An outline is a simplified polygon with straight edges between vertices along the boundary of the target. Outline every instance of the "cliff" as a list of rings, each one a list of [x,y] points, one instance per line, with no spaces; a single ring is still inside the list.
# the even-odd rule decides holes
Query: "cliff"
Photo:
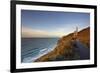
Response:
[[[57,45],[54,50],[43,56],[36,60],[36,62],[40,62],[51,61],[56,61],[71,60],[80,60],[80,55],[74,50],[73,45],[73,41],[72,36],[73,38],[73,33],[70,34],[65,36],[64,36],[60,39],[59,40],[57,44]],[[86,28],[78,32],[78,40],[86,47],[87,47],[88,50],[90,47],[90,28],[88,28],[90,27]]]

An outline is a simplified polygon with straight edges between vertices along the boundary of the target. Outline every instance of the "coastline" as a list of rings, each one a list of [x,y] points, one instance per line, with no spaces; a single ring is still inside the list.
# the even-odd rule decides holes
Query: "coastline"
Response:
[[[44,55],[36,60],[35,62],[40,62],[55,61],[70,60],[81,60],[80,56],[78,56],[78,54],[74,52],[74,50],[72,44],[72,38],[71,38],[73,35],[73,33],[70,34],[66,36],[63,36],[58,42],[56,48],[54,48],[54,50],[45,55]],[[78,37],[81,43],[89,49],[90,47],[89,48],[90,44],[89,42],[90,36],[90,28],[88,28],[90,27],[86,28],[78,32],[79,33]],[[85,59],[87,59],[86,57]]]

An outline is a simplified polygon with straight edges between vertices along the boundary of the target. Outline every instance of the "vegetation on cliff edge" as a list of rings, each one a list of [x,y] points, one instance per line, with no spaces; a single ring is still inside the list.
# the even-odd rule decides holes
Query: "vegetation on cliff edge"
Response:
[[[72,44],[72,39],[73,33],[70,34],[65,36],[64,36],[60,39],[58,40],[57,45],[54,50],[43,56],[36,60],[36,62],[40,62],[51,61],[56,61],[71,60],[76,60],[80,59],[80,56],[75,52],[73,47]],[[78,32],[78,38],[86,47],[90,48],[90,28],[88,28],[90,27],[86,28]]]

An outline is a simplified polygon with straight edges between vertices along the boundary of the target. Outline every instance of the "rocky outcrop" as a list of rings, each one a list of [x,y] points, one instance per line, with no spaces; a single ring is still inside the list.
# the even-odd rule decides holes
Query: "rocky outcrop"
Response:
[[[75,46],[73,43],[76,39],[73,40],[73,34],[75,33],[71,33],[71,34],[64,36],[60,39],[59,40],[57,44],[57,45],[54,50],[43,56],[36,60],[36,62],[40,62],[51,61],[56,61],[71,60],[79,60],[80,59],[80,55],[77,54],[77,51],[76,53],[73,47],[74,46]],[[83,45],[87,47],[88,50],[90,47],[90,28],[88,28],[90,27],[86,28],[82,30],[79,32],[78,33],[78,37],[77,38]]]

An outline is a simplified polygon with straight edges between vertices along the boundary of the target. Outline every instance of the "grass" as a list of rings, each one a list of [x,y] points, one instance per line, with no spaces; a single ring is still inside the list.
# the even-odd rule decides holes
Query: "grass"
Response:
[[[57,45],[54,50],[43,56],[36,60],[36,62],[40,62],[55,61],[70,60],[76,60],[80,58],[80,56],[76,53],[75,53],[73,48],[72,45],[72,39],[73,33],[70,34],[65,36],[64,36],[60,39],[58,41]],[[79,32],[78,33],[78,38],[86,47],[90,48],[90,28],[88,28],[90,27],[86,28],[82,30]]]

